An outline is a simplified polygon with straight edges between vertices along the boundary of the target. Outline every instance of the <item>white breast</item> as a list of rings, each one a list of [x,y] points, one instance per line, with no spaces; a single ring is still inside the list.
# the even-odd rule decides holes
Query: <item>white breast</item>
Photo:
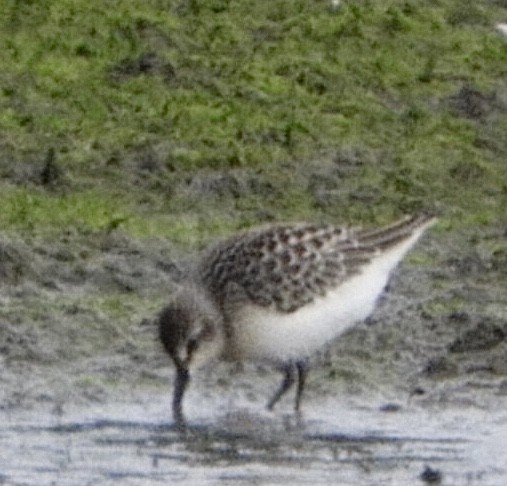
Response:
[[[389,278],[389,274],[421,234],[417,231],[412,237],[377,257],[359,273],[322,297],[292,313],[283,313],[271,308],[249,305],[238,311],[233,322],[234,334],[233,354],[238,358],[271,360],[276,362],[300,359],[308,356],[336,338],[356,323],[363,320],[371,314],[379,297]]]

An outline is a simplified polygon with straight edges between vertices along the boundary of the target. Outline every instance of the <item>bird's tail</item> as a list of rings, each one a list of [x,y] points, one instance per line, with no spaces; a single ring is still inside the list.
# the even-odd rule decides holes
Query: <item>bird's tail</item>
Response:
[[[356,236],[361,245],[375,247],[379,249],[387,248],[396,244],[408,238],[416,233],[422,234],[426,229],[437,221],[437,218],[433,215],[425,213],[421,213],[416,215],[406,216],[395,222],[387,226],[381,228],[360,230],[356,231]]]

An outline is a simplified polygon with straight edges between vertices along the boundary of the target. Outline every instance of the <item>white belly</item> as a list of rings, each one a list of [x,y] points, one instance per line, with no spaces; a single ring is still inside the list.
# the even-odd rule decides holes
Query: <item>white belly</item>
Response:
[[[310,355],[335,339],[356,323],[363,320],[371,314],[378,298],[386,285],[390,273],[417,238],[414,238],[397,247],[377,258],[363,269],[362,273],[352,278],[322,297],[292,313],[283,313],[271,308],[249,305],[238,311],[233,320],[234,337],[232,354],[239,359],[257,359],[281,362],[300,359]]]

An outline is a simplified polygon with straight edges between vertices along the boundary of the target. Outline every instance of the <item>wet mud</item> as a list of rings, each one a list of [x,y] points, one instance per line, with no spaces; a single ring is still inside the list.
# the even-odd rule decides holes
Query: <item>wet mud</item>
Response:
[[[124,484],[130,485],[181,484],[390,484],[502,485],[507,477],[507,395],[495,397],[494,408],[448,406],[430,407],[413,404],[391,411],[333,400],[311,400],[303,417],[281,413],[269,414],[251,405],[236,403],[235,410],[222,415],[211,405],[209,414],[196,414],[185,432],[177,430],[167,416],[167,405],[157,397],[143,403],[111,404],[82,408],[74,408],[59,418],[49,411],[4,414],[0,430],[0,484],[24,485],[31,484],[43,485]],[[193,414],[199,408],[195,402],[191,406]]]
[[[184,405],[189,427],[184,433],[176,429],[170,414],[173,369],[157,340],[152,320],[176,282],[180,265],[173,262],[164,244],[145,245],[108,235],[93,249],[83,244],[86,260],[75,253],[64,258],[65,243],[35,249],[25,242],[3,241],[0,294],[0,485],[17,485],[296,484],[386,485],[428,484],[504,486],[507,480],[507,302],[505,266],[506,240],[502,228],[492,228],[469,235],[433,234],[424,240],[412,261],[408,259],[394,278],[373,315],[312,361],[300,417],[291,413],[292,394],[280,402],[274,412],[265,411],[266,402],[282,377],[267,366],[221,364],[194,375]]]

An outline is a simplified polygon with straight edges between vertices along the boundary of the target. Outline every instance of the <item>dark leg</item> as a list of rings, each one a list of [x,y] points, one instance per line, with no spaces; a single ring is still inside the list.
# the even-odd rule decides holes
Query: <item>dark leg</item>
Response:
[[[284,378],[280,387],[272,398],[269,402],[267,406],[268,410],[272,410],[274,406],[279,400],[290,388],[294,384],[295,380],[294,373],[294,366],[291,362],[283,368],[284,374],[285,372]]]
[[[299,412],[301,401],[302,395],[304,388],[307,373],[308,369],[308,365],[306,361],[300,361],[296,363],[296,367],[298,372],[298,384],[295,402],[295,410]]]
[[[185,421],[182,410],[182,401],[184,393],[189,381],[190,376],[188,370],[182,366],[178,366],[176,369],[176,374],[172,406],[173,416],[174,419],[178,428],[185,428]]]

